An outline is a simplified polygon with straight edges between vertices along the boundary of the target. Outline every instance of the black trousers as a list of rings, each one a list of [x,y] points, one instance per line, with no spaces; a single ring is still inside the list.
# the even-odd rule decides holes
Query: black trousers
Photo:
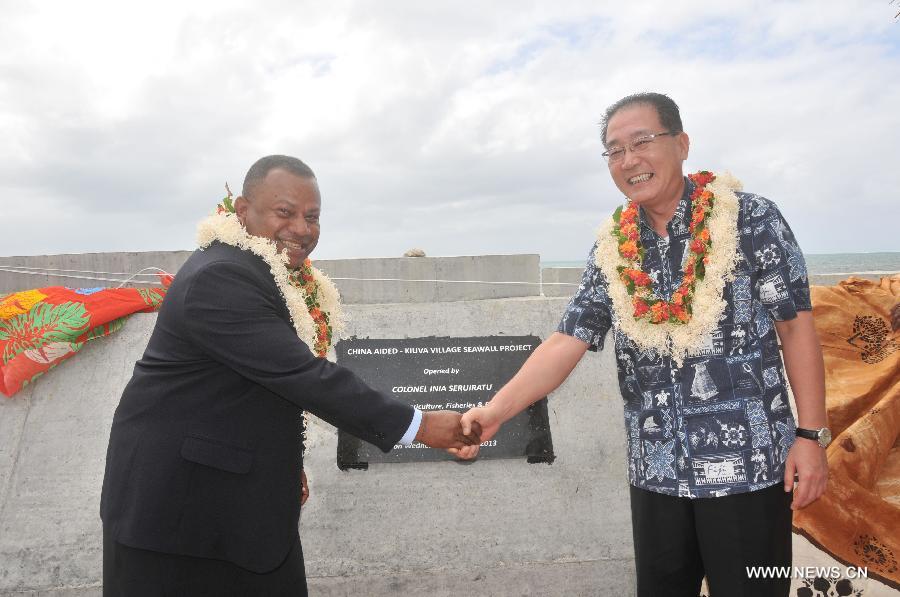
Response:
[[[163,553],[129,547],[121,544],[110,538],[104,529],[103,562],[103,597],[308,597],[302,549],[298,537],[283,563],[273,571],[263,574],[254,573],[229,562],[224,561]]]
[[[769,579],[749,578],[747,566],[791,566],[791,494],[785,492],[781,483],[768,488],[752,492],[720,497],[693,499],[672,496],[644,490],[631,486],[631,501],[638,597],[698,597],[703,575],[707,577],[711,597],[779,597],[789,595],[790,578]]]

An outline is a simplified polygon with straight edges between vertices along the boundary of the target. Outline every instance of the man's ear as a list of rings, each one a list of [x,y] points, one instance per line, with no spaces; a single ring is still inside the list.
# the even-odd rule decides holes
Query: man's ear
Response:
[[[681,159],[685,161],[688,157],[690,144],[689,138],[686,132],[681,132],[678,136],[677,141],[678,139],[679,146],[681,153]]]
[[[239,196],[234,202],[235,213],[242,226],[244,225],[247,210],[249,207],[249,201],[242,196]]]

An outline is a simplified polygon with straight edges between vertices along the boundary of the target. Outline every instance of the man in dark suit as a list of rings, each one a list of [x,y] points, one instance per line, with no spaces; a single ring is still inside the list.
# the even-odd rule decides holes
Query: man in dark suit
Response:
[[[306,580],[298,531],[302,467],[301,411],[305,410],[385,451],[414,439],[439,448],[457,448],[479,442],[476,433],[463,436],[458,412],[420,412],[367,386],[350,371],[316,356],[298,336],[282,290],[273,277],[273,266],[257,254],[226,242],[214,242],[188,259],[171,285],[145,352],[124,391],[112,424],[101,503],[104,536],[104,595],[306,595]],[[234,209],[245,238],[267,238],[279,253],[286,252],[290,268],[298,268],[318,244],[321,201],[316,179],[304,162],[285,156],[269,156],[258,161],[249,171]]]

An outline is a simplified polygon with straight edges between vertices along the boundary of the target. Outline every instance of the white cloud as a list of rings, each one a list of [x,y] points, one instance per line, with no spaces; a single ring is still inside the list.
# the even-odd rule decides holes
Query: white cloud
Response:
[[[279,0],[248,5],[239,2],[157,3],[140,9],[114,2],[20,4],[6,9],[0,30],[0,255],[191,248],[195,223],[221,196],[225,180],[238,190],[245,170],[260,155],[285,152],[305,159],[317,171],[324,196],[325,226],[318,257],[385,256],[419,245],[432,255],[513,252],[539,253],[546,259],[581,259],[587,253],[596,225],[620,200],[602,162],[598,122],[606,105],[631,92],[650,89],[667,92],[678,101],[692,144],[689,168],[731,169],[750,189],[778,201],[805,249],[811,252],[898,250],[900,170],[894,167],[900,118],[900,46],[890,5],[870,2],[749,2],[557,3],[504,1],[473,8],[456,2],[302,3]]]

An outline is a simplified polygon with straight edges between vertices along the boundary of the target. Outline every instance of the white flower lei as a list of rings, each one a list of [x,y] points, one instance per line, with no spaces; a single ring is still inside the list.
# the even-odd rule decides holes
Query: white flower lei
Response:
[[[278,253],[274,241],[261,237],[249,235],[234,214],[228,213],[212,214],[200,222],[197,229],[197,241],[201,250],[207,248],[212,242],[217,241],[251,252],[264,260],[269,267],[275,282],[285,302],[298,337],[315,353],[316,327],[307,307],[305,291],[291,284],[289,280],[288,257],[286,252]],[[338,335],[344,328],[345,321],[338,290],[327,276],[313,266],[311,270],[315,281],[318,285],[318,297],[321,310],[327,313],[332,330],[332,343],[328,350],[327,358],[334,362],[335,356],[333,346]]]
[[[711,239],[711,249],[703,280],[696,282],[692,305],[692,317],[685,325],[668,322],[653,324],[646,320],[633,317],[633,303],[625,285],[620,279],[617,267],[630,265],[619,253],[617,240],[612,233],[616,224],[611,216],[598,230],[598,242],[594,257],[595,262],[607,279],[612,306],[614,325],[642,350],[654,350],[661,354],[669,354],[680,367],[686,355],[703,344],[716,328],[727,304],[722,296],[725,284],[734,279],[734,268],[738,260],[738,237],[737,222],[740,202],[734,192],[743,189],[740,182],[728,172],[717,176],[707,187],[715,196],[715,203],[707,221]]]

